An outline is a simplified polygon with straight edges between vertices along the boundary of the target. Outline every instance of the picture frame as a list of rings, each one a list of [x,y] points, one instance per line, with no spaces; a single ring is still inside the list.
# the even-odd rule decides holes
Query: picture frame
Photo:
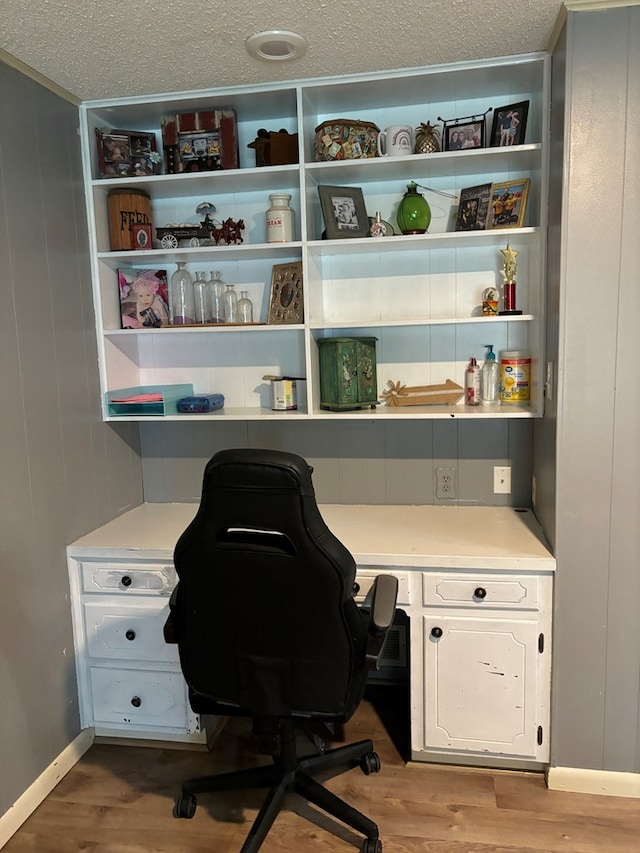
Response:
[[[120,299],[121,325],[123,329],[158,329],[169,325],[168,285],[167,270],[160,269],[119,268],[117,272]]]
[[[301,324],[304,318],[302,261],[272,265],[271,285],[268,318],[268,324]]]
[[[486,229],[492,194],[492,183],[486,183],[481,185],[465,188],[460,191],[460,198],[456,220],[455,231],[477,231]]]
[[[526,100],[494,109],[490,143],[490,147],[505,147],[523,144],[525,140],[526,128],[530,101]]]
[[[161,157],[157,150],[155,133],[148,132],[96,128],[96,138],[99,176],[107,178],[140,177],[159,174]]]
[[[485,147],[485,134],[486,120],[484,116],[475,116],[468,119],[461,120],[457,119],[449,122],[445,121],[443,127],[443,139],[444,151],[454,151],[474,149],[480,149]]]
[[[327,239],[355,238],[368,236],[370,226],[363,195],[362,189],[357,187],[346,187],[321,185],[317,187],[324,220]]]
[[[530,178],[525,178],[492,184],[490,207],[487,222],[487,228],[493,229],[516,228],[523,227],[530,185]]]

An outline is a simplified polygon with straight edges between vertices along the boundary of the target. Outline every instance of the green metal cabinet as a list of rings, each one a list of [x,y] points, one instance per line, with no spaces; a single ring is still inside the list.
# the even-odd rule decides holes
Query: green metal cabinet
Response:
[[[377,406],[376,337],[336,337],[318,339],[320,374],[320,387],[321,395],[320,408],[335,411],[343,411]]]

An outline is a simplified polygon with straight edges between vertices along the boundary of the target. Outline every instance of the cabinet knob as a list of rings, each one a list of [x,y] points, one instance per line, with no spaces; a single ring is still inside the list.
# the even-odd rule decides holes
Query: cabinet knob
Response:
[[[132,581],[131,577],[127,575],[126,575],[122,577],[121,582],[124,587],[128,587],[131,585]]]
[[[125,636],[128,641],[132,641],[136,639],[136,634],[134,630],[130,629],[126,631]]]
[[[430,633],[432,637],[437,639],[442,637],[443,633],[443,632],[442,628],[436,626],[432,628]]]
[[[475,589],[474,593],[474,597],[478,598],[479,599],[483,599],[486,597],[487,593],[485,588],[479,587]]]
[[[134,696],[131,700],[131,705],[134,707],[138,708],[142,705],[142,701],[139,696]]]

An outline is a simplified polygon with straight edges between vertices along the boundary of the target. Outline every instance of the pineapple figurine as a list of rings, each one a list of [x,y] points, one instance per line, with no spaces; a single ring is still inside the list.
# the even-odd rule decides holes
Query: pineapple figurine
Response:
[[[415,154],[435,153],[440,151],[439,131],[437,127],[430,124],[430,122],[422,123],[416,130]]]

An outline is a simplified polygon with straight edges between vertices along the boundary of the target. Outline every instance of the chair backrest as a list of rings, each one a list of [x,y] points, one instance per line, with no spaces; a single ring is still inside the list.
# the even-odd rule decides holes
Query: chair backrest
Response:
[[[260,449],[232,449],[217,453],[206,466],[200,508],[175,547],[174,560],[179,579],[176,610],[177,636],[181,663],[194,709],[206,713],[212,701],[230,707],[232,713],[288,717],[303,716],[348,720],[360,701],[366,679],[366,623],[354,601],[355,563],[350,553],[329,531],[317,507],[309,465],[299,455]]]

